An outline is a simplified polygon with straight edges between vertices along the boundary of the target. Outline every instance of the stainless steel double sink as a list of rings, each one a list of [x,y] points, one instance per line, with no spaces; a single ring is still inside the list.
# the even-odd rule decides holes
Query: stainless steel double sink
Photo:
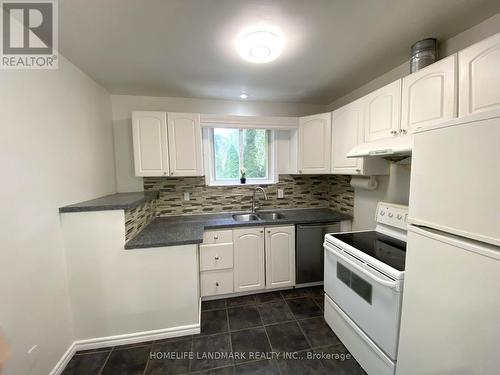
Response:
[[[259,221],[257,220],[273,221],[281,219],[284,217],[282,213],[276,212],[263,212],[261,213],[250,213],[236,214],[232,216],[235,221],[242,222]]]

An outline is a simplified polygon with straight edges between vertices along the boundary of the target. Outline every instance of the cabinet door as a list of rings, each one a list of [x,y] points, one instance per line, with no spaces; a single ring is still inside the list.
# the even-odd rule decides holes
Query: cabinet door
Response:
[[[357,174],[361,173],[362,158],[347,158],[346,156],[349,151],[358,144],[363,142],[363,100],[357,100],[333,112],[332,119],[332,172],[335,174]]]
[[[500,109],[500,33],[467,48],[458,53],[459,65],[459,116],[463,116],[494,109]]]
[[[234,258],[234,292],[238,292],[245,291],[263,289],[265,288],[264,232],[264,228],[247,228],[243,229],[233,229]]]
[[[415,131],[456,117],[457,100],[456,65],[456,55],[452,55],[404,78],[403,78],[402,101],[402,117],[401,128],[405,131],[411,133]]]
[[[168,175],[169,169],[168,163],[167,140],[166,112],[138,111],[132,113],[132,126],[135,173],[136,176],[159,176]]]
[[[279,227],[266,228],[266,239],[265,243],[266,259],[266,288],[272,288],[285,287],[295,285],[295,230],[293,226]]]
[[[324,113],[300,118],[299,123],[298,146],[298,172],[304,174],[325,174],[330,173],[331,145],[331,113]]]
[[[202,152],[201,131],[200,118],[199,114],[185,113],[172,113],[168,112],[168,134],[169,150],[170,172],[170,176],[199,176],[203,175],[202,164]]]
[[[401,79],[396,81],[371,93],[364,97],[365,101],[365,141],[370,142],[379,139],[387,138],[398,134],[400,127],[401,90]]]

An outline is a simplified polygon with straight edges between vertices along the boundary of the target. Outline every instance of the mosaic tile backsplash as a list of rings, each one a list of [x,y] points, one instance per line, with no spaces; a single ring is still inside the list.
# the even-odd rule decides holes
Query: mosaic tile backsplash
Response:
[[[156,200],[152,200],[132,209],[125,210],[125,234],[126,241],[130,240],[136,235],[153,220],[156,216]]]
[[[155,216],[163,216],[208,213],[217,213],[227,211],[246,211],[251,209],[253,186],[230,186],[216,187],[206,186],[205,177],[144,177],[144,190],[159,190],[160,194],[155,203]],[[278,184],[264,186],[269,199],[264,201],[261,191],[257,193],[258,201],[261,209],[311,208],[329,208],[352,215],[354,200],[354,190],[349,184],[350,176],[332,175],[280,175]],[[284,199],[277,199],[277,188],[284,188]],[[184,192],[191,192],[191,199],[187,201],[182,200]]]

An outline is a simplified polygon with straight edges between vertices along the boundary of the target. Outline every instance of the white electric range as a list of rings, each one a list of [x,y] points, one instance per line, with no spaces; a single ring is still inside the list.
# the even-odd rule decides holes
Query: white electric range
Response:
[[[325,255],[325,320],[355,358],[369,375],[393,375],[395,371],[397,355],[405,265],[408,206],[379,202],[376,214],[377,225],[375,231],[363,231],[326,234],[324,243]]]

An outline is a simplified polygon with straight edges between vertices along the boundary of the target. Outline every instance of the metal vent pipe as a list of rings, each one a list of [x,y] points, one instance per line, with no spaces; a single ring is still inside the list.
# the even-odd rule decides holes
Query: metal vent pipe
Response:
[[[413,73],[433,63],[437,60],[437,40],[434,38],[430,38],[422,40],[415,43],[411,48],[410,72]]]

